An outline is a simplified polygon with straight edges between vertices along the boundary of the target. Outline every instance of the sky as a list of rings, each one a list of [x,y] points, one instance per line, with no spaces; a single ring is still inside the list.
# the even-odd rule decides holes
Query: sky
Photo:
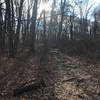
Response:
[[[51,7],[53,0],[49,0],[49,2],[45,4],[42,2],[41,2],[38,12],[39,15],[40,13],[44,8],[47,12],[48,10],[48,14],[51,10]],[[99,3],[100,5],[100,0],[90,0],[89,3],[89,7],[92,3],[93,5],[93,6],[91,10],[92,13],[94,9],[97,5],[98,6]],[[61,0],[57,0],[57,3],[61,2],[59,1]],[[78,10],[78,8],[76,7],[77,12]],[[87,2],[87,0],[83,0],[86,2]],[[69,0],[71,1],[73,0]]]
[[[47,11],[51,10],[51,7],[50,6],[52,5],[52,1],[54,0],[48,0],[50,1],[46,4],[45,5],[42,1],[39,8],[39,11],[42,11],[44,9],[49,10]],[[94,7],[96,7],[100,2],[100,0],[90,0],[90,4],[94,2]],[[60,0],[56,0],[59,2],[60,2]],[[83,0],[86,2],[88,0]]]
[[[42,0],[41,1],[41,3],[39,7],[38,13],[40,14],[42,11],[42,10],[46,9],[45,10],[49,12],[51,11],[51,7],[53,0],[49,0],[47,4],[46,2],[45,5],[42,1]]]
[[[48,3],[43,4],[45,3],[41,2],[43,1],[41,0],[40,7],[39,5],[38,12],[38,17],[44,8],[49,14],[51,10],[51,7],[53,0],[48,0]],[[96,6],[100,4],[100,0],[90,0],[90,1],[89,5],[93,4],[92,10],[90,11],[93,11]],[[61,0],[57,0],[58,5],[59,4]],[[0,0],[2,2],[5,0]],[[87,2],[87,0],[83,0],[86,2]],[[70,1],[74,1],[73,0],[70,0]],[[76,1],[78,0],[74,0],[75,1]],[[27,1],[28,0],[26,0],[26,1]],[[26,5],[27,7],[27,4]],[[77,8],[76,9],[77,11]]]
[[[100,2],[100,0],[91,0],[96,2],[95,5],[97,6]]]

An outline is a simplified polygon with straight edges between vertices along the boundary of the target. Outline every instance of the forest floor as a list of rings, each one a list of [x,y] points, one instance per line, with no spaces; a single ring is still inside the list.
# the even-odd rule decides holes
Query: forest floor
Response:
[[[0,100],[100,100],[100,66],[99,62],[94,64],[89,62],[89,63],[85,60],[81,60],[77,57],[71,57],[66,54],[62,53],[59,49],[53,49],[49,51],[48,55],[48,59],[44,61],[40,64],[40,60],[39,60],[38,56],[22,55],[14,59],[9,58],[5,57],[6,56],[0,58]],[[42,79],[45,83],[46,86],[38,89],[26,92],[18,96],[13,96],[13,90],[17,87],[24,83],[28,82],[35,79],[38,80]]]

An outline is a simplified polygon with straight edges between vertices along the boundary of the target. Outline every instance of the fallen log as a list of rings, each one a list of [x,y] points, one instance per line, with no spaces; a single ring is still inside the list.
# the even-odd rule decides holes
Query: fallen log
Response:
[[[84,81],[84,79],[79,79],[72,77],[74,78],[66,79],[68,80],[63,80],[62,83],[70,82],[75,81],[79,83],[85,82]]]
[[[24,85],[26,84],[23,85],[25,86],[21,85],[21,87],[19,87],[13,90],[13,96],[17,96],[22,94],[22,93],[34,90],[40,89],[41,87],[45,87],[46,86],[44,81],[42,80],[38,81],[32,83]],[[27,81],[27,83],[28,83],[28,82]]]
[[[63,80],[62,83],[71,82],[77,79],[75,78],[69,78],[71,79]]]

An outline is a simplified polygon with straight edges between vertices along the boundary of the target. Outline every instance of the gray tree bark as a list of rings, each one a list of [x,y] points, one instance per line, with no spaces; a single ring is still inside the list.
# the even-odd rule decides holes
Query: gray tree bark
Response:
[[[22,14],[23,4],[24,0],[20,0],[20,4],[19,13],[18,21],[17,28],[15,36],[14,45],[14,54],[16,55],[18,47],[19,39],[20,32],[21,20]]]
[[[30,28],[30,42],[31,40],[30,47],[30,52],[33,52],[34,54],[35,50],[35,45],[36,31],[36,24],[37,14],[37,10],[38,0],[35,0],[34,3],[32,17],[32,22]]]

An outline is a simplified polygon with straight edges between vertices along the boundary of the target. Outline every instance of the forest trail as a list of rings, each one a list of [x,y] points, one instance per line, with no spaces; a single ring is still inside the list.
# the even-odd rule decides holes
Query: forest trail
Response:
[[[6,75],[1,79],[0,80],[0,100],[5,100],[3,99],[10,100],[52,100],[100,100],[100,67],[97,67],[94,69],[93,70],[94,66],[84,63],[80,61],[76,58],[72,57],[70,57],[66,54],[60,53],[62,52],[58,49],[52,49],[48,54],[48,60],[45,61],[40,64],[39,63],[37,60],[38,59],[37,57],[29,56],[24,57],[20,58],[17,59],[12,66],[12,67]],[[38,74],[40,74],[40,77],[45,81],[46,87],[43,87],[37,90],[33,91],[26,92],[16,97],[12,96],[12,92],[14,88],[15,88],[21,84],[27,82],[31,80],[37,79],[38,81]]]
[[[54,56],[56,60],[56,65],[58,69],[57,71],[56,69],[56,73],[59,73],[55,76],[57,76],[57,81],[55,82],[57,82],[55,87],[56,93],[56,97],[60,99],[58,100],[100,100],[100,65],[98,68],[95,64],[95,68],[92,65],[88,65],[87,63],[80,62],[79,60],[72,57],[67,56],[67,55],[62,53],[58,50],[54,50],[56,51],[52,51],[54,52]],[[91,68],[90,68],[91,66],[93,67]]]

